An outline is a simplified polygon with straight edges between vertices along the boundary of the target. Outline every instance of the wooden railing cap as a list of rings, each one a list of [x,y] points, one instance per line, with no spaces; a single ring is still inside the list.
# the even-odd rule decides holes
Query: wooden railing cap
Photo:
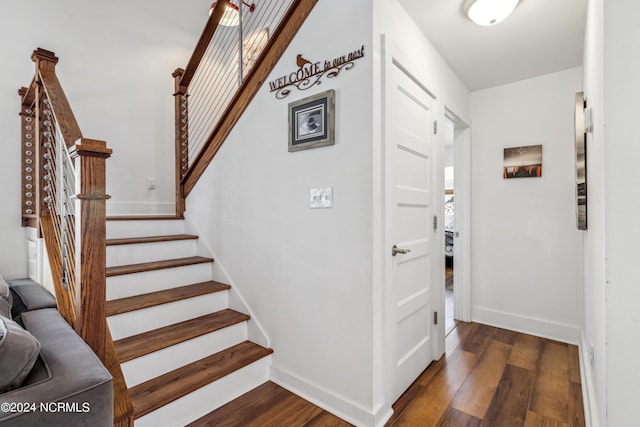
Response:
[[[59,59],[54,52],[42,48],[38,48],[33,51],[31,58],[33,62],[42,61],[50,62],[54,64],[58,63]]]
[[[91,156],[108,158],[112,154],[112,150],[106,146],[106,142],[104,141],[85,138],[81,138],[77,140],[74,146],[70,148],[70,154],[86,155]]]

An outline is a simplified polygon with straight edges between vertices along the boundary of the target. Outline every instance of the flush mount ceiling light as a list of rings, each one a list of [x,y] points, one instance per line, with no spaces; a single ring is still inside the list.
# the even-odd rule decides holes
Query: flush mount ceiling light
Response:
[[[484,26],[489,26],[497,24],[507,18],[513,11],[520,0],[467,0],[464,6],[464,13],[470,20],[479,25]]]
[[[220,20],[219,24],[224,26],[233,27],[239,25],[239,6],[229,1],[221,19]],[[256,7],[254,3],[250,4],[242,0],[241,3],[249,8],[249,12],[254,12],[255,8]],[[209,15],[212,14],[217,2],[213,2],[209,10]]]

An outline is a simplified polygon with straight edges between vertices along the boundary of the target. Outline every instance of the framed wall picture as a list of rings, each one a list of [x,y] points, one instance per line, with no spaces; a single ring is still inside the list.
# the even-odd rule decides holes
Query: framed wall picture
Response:
[[[296,101],[289,104],[289,138],[288,151],[291,152],[331,145],[335,145],[335,90],[330,90],[325,92]]]
[[[534,177],[541,177],[542,173],[542,145],[534,145],[519,147],[505,148],[504,151],[503,179]]]
[[[574,135],[574,143],[576,160],[575,164],[576,178],[576,225],[579,230],[587,230],[587,186],[586,175],[587,177],[586,161],[587,157],[585,123],[584,111],[586,104],[583,91],[575,94],[574,123],[575,130]]]

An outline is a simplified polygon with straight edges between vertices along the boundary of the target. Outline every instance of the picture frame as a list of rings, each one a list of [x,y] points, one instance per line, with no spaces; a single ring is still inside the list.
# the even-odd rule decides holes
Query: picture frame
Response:
[[[539,177],[538,178],[542,176],[542,145],[533,145],[527,146],[504,148],[503,179]]]
[[[290,103],[288,107],[289,123],[289,135],[288,152],[294,152],[314,148],[333,145],[335,144],[335,90],[329,90],[324,92]]]
[[[578,230],[587,230],[588,217],[587,212],[587,158],[586,131],[584,111],[586,107],[586,103],[583,92],[579,92],[575,95],[574,118],[574,141],[575,163],[576,185],[575,199],[576,213],[576,226]]]

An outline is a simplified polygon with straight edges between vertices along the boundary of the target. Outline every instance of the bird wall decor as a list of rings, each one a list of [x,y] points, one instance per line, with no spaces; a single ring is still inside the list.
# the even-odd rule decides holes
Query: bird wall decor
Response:
[[[308,60],[303,57],[302,54],[298,54],[297,57],[296,62],[299,68],[303,68],[303,67],[308,64],[311,65],[313,64]]]

